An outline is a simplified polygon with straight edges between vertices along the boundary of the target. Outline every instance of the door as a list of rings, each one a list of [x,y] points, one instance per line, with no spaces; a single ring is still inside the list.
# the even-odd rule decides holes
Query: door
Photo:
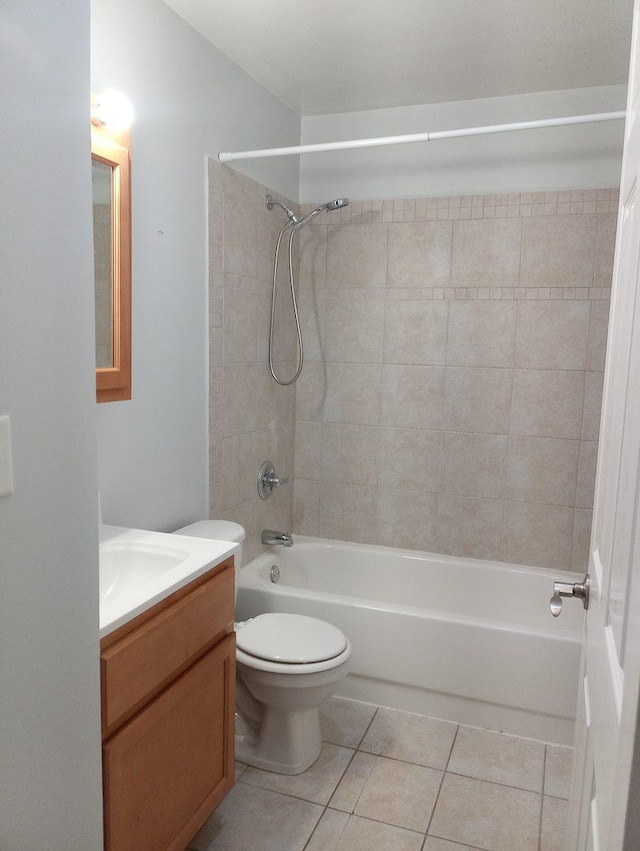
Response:
[[[635,0],[630,74],[613,287],[589,567],[592,585],[587,620],[578,708],[568,847],[573,851],[638,851],[640,846],[640,730],[637,719],[640,672],[640,276],[639,264],[640,248],[640,62],[639,27],[640,0]]]

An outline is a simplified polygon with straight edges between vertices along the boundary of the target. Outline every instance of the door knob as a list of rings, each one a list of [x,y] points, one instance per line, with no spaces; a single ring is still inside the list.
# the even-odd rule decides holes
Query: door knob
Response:
[[[583,603],[583,608],[586,610],[589,604],[590,580],[588,572],[582,582],[574,583],[554,582],[553,589],[553,595],[550,601],[550,609],[553,616],[557,618],[560,614],[563,606],[562,597],[575,597],[581,599]]]

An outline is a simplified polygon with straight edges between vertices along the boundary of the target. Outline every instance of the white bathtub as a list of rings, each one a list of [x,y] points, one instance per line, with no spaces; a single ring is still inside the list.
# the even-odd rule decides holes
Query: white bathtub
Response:
[[[584,612],[578,600],[567,600],[560,618],[553,618],[548,608],[553,579],[576,582],[576,575],[558,571],[296,536],[293,548],[274,548],[245,565],[238,576],[237,619],[243,620],[264,612],[278,611],[312,615],[337,625],[353,644],[350,672],[338,692],[343,696],[556,743],[572,744]],[[269,580],[273,564],[280,569],[279,583]]]

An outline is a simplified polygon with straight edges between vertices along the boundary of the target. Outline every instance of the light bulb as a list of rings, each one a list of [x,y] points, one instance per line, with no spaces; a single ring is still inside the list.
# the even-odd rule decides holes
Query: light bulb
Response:
[[[92,121],[105,126],[110,130],[117,133],[125,130],[129,128],[132,122],[133,116],[133,109],[131,103],[127,97],[121,93],[113,90],[106,92],[99,96],[98,102],[92,111]]]

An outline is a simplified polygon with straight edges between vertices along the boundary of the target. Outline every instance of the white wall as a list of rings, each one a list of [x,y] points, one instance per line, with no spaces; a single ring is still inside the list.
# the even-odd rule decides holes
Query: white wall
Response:
[[[0,10],[0,140],[4,155],[0,169],[3,202],[0,206],[0,414],[11,415],[15,492],[0,500],[0,847],[5,851],[52,849],[95,851],[102,848],[101,764],[100,759],[95,412],[90,172],[87,97],[89,85],[89,0],[3,0]]]
[[[446,196],[611,187],[619,184],[623,134],[623,121],[447,140],[391,147],[301,156],[300,202],[313,203],[336,196],[349,196],[355,200]],[[441,130],[625,109],[626,86],[609,86],[589,89],[519,95],[470,101],[306,117],[302,121],[302,144]]]
[[[219,150],[298,143],[301,119],[231,62],[159,0],[94,0],[92,7],[92,89],[97,92],[107,87],[119,88],[131,98],[136,113],[132,133],[133,277],[133,400],[98,405],[99,482],[105,522],[156,529],[171,529],[207,514],[208,495],[206,234],[205,155],[215,156]],[[244,172],[288,197],[298,197],[298,162],[294,160],[250,163]]]

